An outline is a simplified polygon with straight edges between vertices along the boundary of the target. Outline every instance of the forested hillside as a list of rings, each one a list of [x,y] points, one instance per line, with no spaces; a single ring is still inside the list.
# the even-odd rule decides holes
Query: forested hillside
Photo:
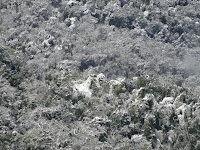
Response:
[[[5,150],[92,150],[98,149],[107,150],[200,150],[200,21],[200,0],[194,0],[95,0],[0,0],[0,149]]]

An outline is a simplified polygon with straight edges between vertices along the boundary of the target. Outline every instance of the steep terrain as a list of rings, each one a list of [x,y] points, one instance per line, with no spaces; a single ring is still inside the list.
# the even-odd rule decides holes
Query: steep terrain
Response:
[[[5,150],[9,149],[18,150],[24,149],[31,150],[69,149],[73,150],[98,149],[109,150],[116,149],[120,150],[161,149],[200,150],[200,144],[200,64],[200,0],[170,0],[166,1],[152,0],[49,0],[0,0],[0,149]]]

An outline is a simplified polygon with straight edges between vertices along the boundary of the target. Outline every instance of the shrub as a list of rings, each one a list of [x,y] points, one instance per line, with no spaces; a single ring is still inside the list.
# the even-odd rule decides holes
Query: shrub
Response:
[[[124,90],[124,85],[118,85],[114,87],[114,91],[115,95],[119,96],[121,93],[125,93],[126,90]]]
[[[68,142],[62,142],[59,144],[59,148],[64,148],[68,146],[69,145]]]
[[[137,88],[145,87],[147,83],[147,80],[143,77],[138,77],[137,82],[136,81]]]
[[[99,141],[102,142],[103,142],[107,141],[107,134],[105,133],[101,133],[99,136]]]
[[[77,120],[82,120],[82,119],[84,116],[84,109],[79,108],[75,110],[75,115]]]
[[[144,4],[149,5],[150,4],[150,0],[142,0],[142,1]]]
[[[163,17],[160,17],[160,21],[164,24],[167,24],[167,21],[165,16],[161,16]]]
[[[144,98],[147,92],[147,90],[145,89],[141,89],[138,94],[139,99],[140,98]]]

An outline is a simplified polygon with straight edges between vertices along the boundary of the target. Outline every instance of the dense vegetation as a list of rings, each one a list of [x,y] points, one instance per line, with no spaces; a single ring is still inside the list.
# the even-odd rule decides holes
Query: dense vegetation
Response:
[[[150,0],[42,0],[25,0],[21,1],[11,0],[0,0],[0,149],[25,149],[29,150],[70,149],[76,150],[83,149],[103,149],[107,150],[118,149],[161,149],[200,150],[200,101],[199,97],[200,83],[199,73],[200,47],[200,2],[196,0],[172,0],[168,1]]]

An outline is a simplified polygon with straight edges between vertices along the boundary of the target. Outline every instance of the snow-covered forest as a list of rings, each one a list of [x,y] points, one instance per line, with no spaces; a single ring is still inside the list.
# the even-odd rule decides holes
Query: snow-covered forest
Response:
[[[194,0],[74,0],[0,0],[0,149],[5,150],[123,150],[200,150],[200,145],[200,20],[200,0]]]

